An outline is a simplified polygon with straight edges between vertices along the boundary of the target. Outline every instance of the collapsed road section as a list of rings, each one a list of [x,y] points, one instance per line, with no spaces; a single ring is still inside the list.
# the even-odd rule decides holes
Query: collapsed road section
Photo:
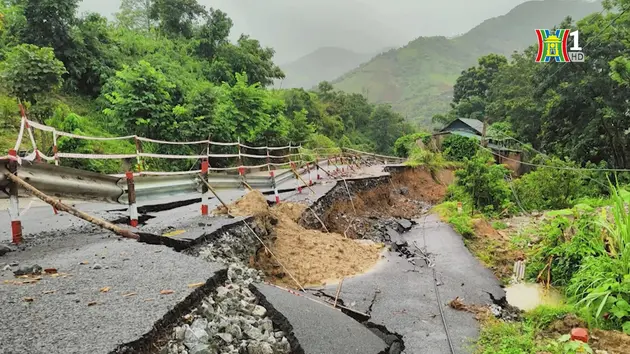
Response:
[[[477,326],[471,315],[445,308],[445,303],[456,296],[482,305],[490,301],[484,290],[501,297],[500,290],[464,248],[457,233],[447,231],[449,242],[434,243],[436,238],[444,238],[444,232],[429,229],[420,219],[446,189],[428,173],[400,167],[401,171],[364,178],[351,178],[326,182],[314,187],[315,195],[306,193],[289,195],[286,202],[271,207],[267,197],[253,191],[225,208],[217,208],[216,215],[206,221],[204,227],[197,226],[197,217],[178,221],[177,228],[185,227],[199,233],[195,238],[163,237],[162,243],[183,251],[178,253],[163,246],[151,246],[135,243],[139,248],[133,262],[123,251],[133,241],[109,239],[100,234],[84,239],[69,237],[54,250],[25,250],[20,255],[20,263],[57,267],[58,276],[42,274],[20,279],[33,282],[3,289],[11,305],[9,320],[2,320],[3,333],[13,334],[2,343],[32,353],[49,352],[82,353],[93,343],[89,351],[100,353],[158,353],[169,354],[246,353],[250,354],[297,353],[447,353],[449,349],[446,326],[451,326],[456,349],[463,348],[466,340],[475,336]],[[46,325],[56,332],[26,327],[26,323],[37,323],[38,311],[61,311],[56,302],[64,301],[61,312],[71,311],[85,335],[77,339],[78,328],[64,326],[63,318],[51,316]],[[433,254],[438,276],[418,262],[409,262],[419,256],[413,245],[419,242],[418,230],[424,230],[425,252]],[[145,227],[158,234],[173,209],[163,211]],[[464,260],[461,266],[442,269],[441,256],[449,253]],[[47,338],[35,343],[20,339],[20,332],[39,339],[42,332]],[[58,253],[72,250],[66,262],[60,262]],[[91,275],[93,281],[82,286],[75,281]],[[137,313],[136,307],[144,308],[146,312],[130,320],[129,314]],[[60,338],[73,338],[59,352]],[[80,291],[64,288],[61,279],[69,287],[79,287]],[[436,298],[436,287],[440,287],[441,301]],[[27,309],[27,320],[17,318]],[[3,280],[14,278],[4,271]],[[66,298],[81,293],[66,304]]]

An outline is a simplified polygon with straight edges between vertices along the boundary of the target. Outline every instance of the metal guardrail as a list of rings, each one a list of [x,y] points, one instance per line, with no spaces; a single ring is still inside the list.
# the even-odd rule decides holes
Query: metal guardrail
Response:
[[[127,185],[125,177],[107,175],[46,163],[34,163],[22,159],[22,164],[18,169],[18,176],[45,194],[62,199],[72,199],[127,204]],[[134,178],[136,201],[140,202],[158,198],[198,192],[201,193],[201,181],[196,174],[180,174],[178,175],[138,176]],[[235,189],[243,186],[239,175],[223,173],[208,173],[208,182],[217,189]],[[246,181],[251,187],[257,189],[273,189],[272,177],[263,174],[246,175]],[[8,160],[0,157],[0,189],[5,189],[9,182],[5,175],[8,171],[6,167]],[[295,174],[290,170],[276,170],[275,183],[279,185],[293,178]],[[393,157],[364,153],[363,157],[398,159]],[[299,173],[303,174],[306,168],[302,167]],[[346,149],[353,152],[358,150]]]
[[[96,201],[127,204],[127,185],[125,177],[118,177],[45,163],[31,163],[23,160],[23,164],[18,168],[18,176],[39,190],[56,198]],[[161,197],[165,197],[197,192],[201,193],[201,182],[198,176],[192,175],[154,176],[139,176],[134,178],[137,201],[145,201]],[[218,173],[209,173],[208,178],[209,184],[218,189],[235,189],[242,186],[240,176]],[[254,189],[271,189],[273,186],[271,178],[267,176],[246,176],[247,183]],[[5,188],[9,182],[4,175],[9,172],[6,168],[6,160],[0,159],[0,188]],[[276,176],[276,183],[279,184],[294,177],[291,170],[282,172]]]

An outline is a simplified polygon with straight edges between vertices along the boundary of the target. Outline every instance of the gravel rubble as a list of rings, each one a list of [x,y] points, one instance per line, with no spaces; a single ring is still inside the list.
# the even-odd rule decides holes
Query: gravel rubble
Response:
[[[237,263],[231,263],[228,269],[228,279],[224,285],[217,288],[213,293],[202,301],[201,305],[192,311],[187,317],[190,323],[179,326],[173,330],[172,338],[160,354],[287,354],[291,352],[291,347],[289,341],[283,332],[275,329],[272,320],[267,315],[267,309],[259,305],[256,297],[249,289],[249,285],[262,280],[262,272],[249,268]]]

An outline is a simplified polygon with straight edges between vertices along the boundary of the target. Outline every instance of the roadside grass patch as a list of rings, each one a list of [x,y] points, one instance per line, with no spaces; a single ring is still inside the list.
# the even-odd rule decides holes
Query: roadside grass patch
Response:
[[[570,348],[577,345],[565,340],[562,336],[570,332],[572,326],[583,321],[576,315],[573,307],[567,305],[559,307],[541,306],[525,314],[522,322],[507,322],[493,318],[484,319],[479,338],[475,343],[473,353],[478,354],[519,354],[523,353],[532,354],[542,353],[559,354],[576,353]]]

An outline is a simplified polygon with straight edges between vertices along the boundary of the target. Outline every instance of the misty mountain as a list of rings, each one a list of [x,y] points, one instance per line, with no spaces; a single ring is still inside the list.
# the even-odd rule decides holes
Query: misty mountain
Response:
[[[302,88],[309,89],[315,86],[320,82],[333,80],[341,75],[367,61],[379,53],[372,53],[368,54],[355,52],[350,50],[337,47],[323,47],[292,62],[280,66],[286,75],[285,79],[276,83],[275,87],[290,88]],[[392,48],[388,48],[380,52],[384,52]]]
[[[406,46],[378,55],[368,62],[347,73],[333,82],[336,89],[365,94],[371,102],[391,103],[395,109],[411,120],[427,125],[433,115],[447,111],[452,97],[452,88],[461,71],[476,64],[478,57],[491,53],[498,53],[508,56],[516,50],[521,50],[536,43],[535,28],[551,28],[561,22],[567,15],[576,21],[594,12],[599,12],[602,8],[600,2],[586,2],[575,0],[546,0],[526,2],[517,6],[505,15],[489,19],[461,36],[450,39],[442,36],[430,37],[420,37],[410,42]]]

